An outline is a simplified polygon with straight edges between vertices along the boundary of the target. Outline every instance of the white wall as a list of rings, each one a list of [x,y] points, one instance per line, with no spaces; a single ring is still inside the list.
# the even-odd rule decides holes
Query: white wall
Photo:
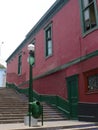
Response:
[[[6,69],[0,69],[0,87],[5,87],[6,85]]]

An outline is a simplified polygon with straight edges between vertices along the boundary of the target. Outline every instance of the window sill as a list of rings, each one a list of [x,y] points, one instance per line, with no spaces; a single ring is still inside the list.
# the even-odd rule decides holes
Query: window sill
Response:
[[[23,74],[19,73],[18,76],[21,76]]]
[[[52,54],[48,56],[45,56],[46,60],[47,59],[53,56]]]
[[[98,90],[91,90],[93,91],[89,91],[86,93],[87,95],[92,94],[98,94]]]
[[[89,34],[97,30],[98,28],[98,24],[97,26],[85,32],[84,31],[82,35],[83,37],[83,38],[87,36]]]

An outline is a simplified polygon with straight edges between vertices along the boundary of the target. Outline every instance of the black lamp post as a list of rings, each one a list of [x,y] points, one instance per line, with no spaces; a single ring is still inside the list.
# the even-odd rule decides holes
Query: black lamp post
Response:
[[[33,44],[29,44],[28,46],[29,56],[28,61],[29,59],[29,104],[28,108],[29,118],[29,126],[31,126],[31,122],[32,110],[33,94],[32,91],[33,93],[33,77],[32,66],[34,63],[34,49],[35,49]]]

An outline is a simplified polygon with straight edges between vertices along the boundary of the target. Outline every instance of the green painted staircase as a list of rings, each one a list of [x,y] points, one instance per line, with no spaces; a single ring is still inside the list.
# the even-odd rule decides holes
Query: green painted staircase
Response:
[[[58,110],[56,107],[57,106],[52,106],[44,102],[42,103],[43,107],[43,111],[44,119],[42,120],[47,121],[55,121],[66,120],[67,119],[64,115],[64,114],[59,111]]]
[[[17,123],[24,122],[24,115],[25,117],[28,111],[28,98],[24,95],[19,93],[13,89],[7,88],[0,88],[0,124],[7,123]],[[59,112],[55,106],[50,106],[50,105],[43,102],[44,103],[40,103],[43,105],[43,114],[44,116],[43,120],[45,121],[66,120],[66,118],[63,114]],[[38,119],[41,120],[41,119],[42,118]]]

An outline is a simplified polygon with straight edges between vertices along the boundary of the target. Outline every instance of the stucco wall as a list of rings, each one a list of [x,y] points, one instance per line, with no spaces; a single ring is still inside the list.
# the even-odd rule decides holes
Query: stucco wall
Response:
[[[64,7],[47,22],[42,29],[38,31],[36,35],[34,35],[28,39],[22,49],[19,49],[19,52],[16,53],[7,65],[7,82],[11,83],[15,83],[17,86],[29,80],[29,65],[27,62],[28,55],[27,46],[34,38],[35,40],[35,64],[32,70],[33,72],[33,76],[36,77],[44,74],[48,71],[50,71],[58,67],[71,62],[76,59],[81,58],[82,56],[86,57],[89,54],[97,50],[98,50],[98,30],[96,30],[90,33],[84,37],[82,35],[82,30],[80,14],[80,10],[79,1],[77,0],[71,0],[67,3],[66,3]],[[97,94],[93,93],[89,94],[86,93],[85,88],[84,82],[83,73],[89,70],[91,70],[95,68],[98,68],[98,63],[96,55],[95,57],[86,60],[86,61],[79,63],[81,64],[77,63],[74,65],[70,66],[65,69],[60,70],[62,71],[47,76],[34,81],[34,89],[38,92],[42,94],[53,94],[61,96],[65,98],[67,98],[67,94],[65,78],[73,75],[78,74],[79,76],[79,100],[81,101],[85,101],[90,102],[98,101],[98,92]],[[47,58],[45,56],[45,37],[44,30],[46,26],[50,23],[52,23],[52,29],[53,49],[53,54],[51,57]],[[17,74],[18,70],[18,58],[20,51],[22,54],[22,74],[20,75]]]

